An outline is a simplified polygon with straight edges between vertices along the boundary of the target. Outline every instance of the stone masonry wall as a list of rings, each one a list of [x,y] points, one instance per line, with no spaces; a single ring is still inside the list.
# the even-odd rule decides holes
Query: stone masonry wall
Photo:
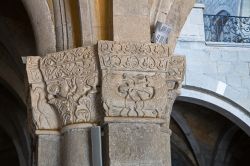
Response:
[[[250,48],[250,44],[221,43],[211,43],[205,42],[204,37],[204,26],[202,14],[202,6],[195,6],[189,16],[180,36],[177,46],[175,50],[175,54],[186,55],[187,68],[186,71],[186,80],[183,84],[190,85],[198,85],[202,88],[211,90],[212,88],[216,93],[216,85],[221,84],[225,87],[219,94],[235,102],[250,112]]]

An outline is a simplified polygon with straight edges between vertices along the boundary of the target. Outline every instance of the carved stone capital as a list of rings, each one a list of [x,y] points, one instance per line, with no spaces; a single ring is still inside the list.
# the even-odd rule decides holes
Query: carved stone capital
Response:
[[[122,117],[145,118],[160,118],[162,119],[169,118],[173,103],[179,92],[183,78],[185,69],[185,58],[180,56],[171,56],[169,53],[169,49],[168,45],[165,45],[146,43],[126,42],[98,41],[98,51],[102,72],[102,99],[106,117]]]
[[[27,66],[28,80],[30,85],[30,89],[33,120],[36,129],[59,129],[67,125],[81,123],[97,123],[100,119],[100,114],[97,110],[97,103],[96,105],[97,96],[96,95],[97,91],[96,87],[98,83],[98,71],[96,63],[96,56],[97,54],[94,47],[84,47],[74,49],[50,54],[49,54],[42,58],[40,57],[28,57],[27,62]]]

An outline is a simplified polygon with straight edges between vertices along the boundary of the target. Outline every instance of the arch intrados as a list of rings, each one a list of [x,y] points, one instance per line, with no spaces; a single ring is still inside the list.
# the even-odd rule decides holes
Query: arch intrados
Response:
[[[214,111],[225,117],[235,124],[240,128],[249,136],[250,136],[250,127],[240,119],[238,117],[219,106],[214,103],[211,103],[204,100],[198,99],[193,97],[183,96],[179,96],[177,99],[177,101],[181,101],[190,103],[199,105]],[[237,104],[235,103],[234,103],[232,104]],[[239,105],[238,107],[240,107]]]
[[[171,116],[176,123],[177,123],[184,134],[190,145],[195,157],[197,161],[199,166],[205,166],[205,160],[200,149],[198,142],[194,136],[193,133],[188,124],[181,114],[175,111],[173,111],[171,115]]]
[[[230,13],[229,12],[225,10],[222,10],[220,11],[215,15],[217,15],[230,16]]]
[[[48,53],[55,52],[56,50],[56,38],[54,24],[52,16],[52,12],[47,1],[41,0],[22,0],[22,2],[29,16],[30,22],[31,22],[35,38],[37,50],[37,54],[40,56],[43,56]]]
[[[17,153],[20,165],[21,166],[26,166],[28,161],[25,158],[24,153],[23,149],[24,150],[21,146],[22,145],[17,138],[19,138],[18,132],[16,128],[13,123],[9,123],[13,120],[7,119],[5,118],[7,117],[0,116],[0,124],[1,128],[5,131],[10,138],[14,145]]]

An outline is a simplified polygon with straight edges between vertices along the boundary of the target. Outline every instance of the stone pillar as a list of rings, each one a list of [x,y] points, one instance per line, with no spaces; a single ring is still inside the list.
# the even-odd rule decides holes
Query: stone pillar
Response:
[[[113,0],[113,36],[114,41],[98,41],[98,52],[102,73],[102,92],[103,106],[105,110],[104,126],[105,136],[105,166],[128,166],[132,165],[155,166],[171,166],[170,145],[170,139],[169,120],[173,102],[179,93],[184,73],[185,61],[183,57],[169,55],[169,45],[150,44],[150,25],[149,4],[149,0]]]
[[[150,21],[149,8],[149,4],[148,0],[113,0],[113,40],[116,41],[135,41],[146,42],[150,42]]]
[[[36,166],[55,166],[60,165],[60,137],[59,133],[55,132],[49,132],[44,131],[37,133],[37,146],[36,159],[37,157],[35,164],[36,162]]]
[[[170,55],[168,45],[164,45],[138,42],[125,42],[99,41],[98,46],[98,51],[102,72],[102,92],[103,106],[105,110],[105,144],[105,149],[108,154],[105,158],[105,166],[122,166],[135,165],[162,166],[171,165],[170,156],[170,131],[168,127],[173,103],[179,92],[183,78],[185,62],[184,57]]]
[[[95,102],[98,100],[96,87],[98,83],[98,72],[96,62],[96,52],[94,47],[83,47],[75,49],[49,54],[42,58],[40,57],[27,57],[27,67],[28,79],[30,86],[32,118],[34,128],[38,137],[37,166],[79,166],[81,165],[88,166],[92,165],[91,157],[90,128],[99,122],[101,117],[101,111],[97,111],[98,104]],[[56,138],[52,135],[40,135],[45,132],[56,132],[60,134]]]
[[[103,121],[105,133],[104,137],[106,156],[104,160],[106,166],[129,166],[133,165],[148,166],[170,166],[170,138],[169,121],[173,103],[179,92],[184,73],[185,61],[183,57],[171,55],[170,46],[150,43],[150,29],[149,0],[113,0],[113,41],[98,41],[98,48],[99,61],[96,61],[96,54],[95,47],[85,47],[49,54],[44,57],[27,57],[27,69],[31,100],[31,111],[34,130],[38,136],[37,166],[92,166],[90,134],[91,127]],[[104,119],[98,104],[100,100],[95,86],[100,85],[98,81],[98,65],[100,65],[102,73],[102,97],[105,114]],[[49,133],[59,133],[53,135]],[[88,44],[90,40],[86,39]]]
[[[61,153],[62,156],[61,161],[61,165],[59,166],[92,166],[91,149],[91,143],[90,128],[93,125],[89,124],[81,125],[77,127],[75,126],[68,127],[63,129],[61,139],[61,150],[62,148]]]
[[[59,126],[59,122],[56,113],[48,103],[46,97],[46,92],[44,83],[42,75],[39,68],[39,63],[40,57],[33,57],[27,59],[27,72],[29,84],[30,98],[29,97],[30,102],[29,123],[31,129],[32,129],[36,136],[35,141],[36,139],[37,148],[35,152],[35,164],[38,166],[51,166],[55,165],[56,166],[59,164],[60,150],[60,133],[58,132]]]

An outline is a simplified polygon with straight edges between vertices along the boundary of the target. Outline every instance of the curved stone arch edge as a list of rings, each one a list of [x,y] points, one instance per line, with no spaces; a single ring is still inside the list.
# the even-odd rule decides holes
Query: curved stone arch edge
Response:
[[[22,0],[22,2],[29,16],[30,21],[32,25],[33,31],[35,38],[37,50],[38,55],[43,56],[44,56],[48,53],[57,51],[56,50],[56,37],[53,19],[52,18],[51,12],[49,8],[48,2],[44,0]]]
[[[181,95],[177,98],[178,101],[182,101],[191,103],[199,105],[210,109],[220,114],[228,119],[234,123],[238,126],[249,136],[250,136],[250,118],[249,114],[250,114],[247,110],[239,105],[233,101],[214,92],[204,89],[199,88],[192,86],[183,86],[183,87],[181,91]]]
[[[11,139],[15,147],[17,154],[20,166],[28,166],[26,165],[30,163],[31,148],[30,150],[31,144],[30,140],[27,139],[26,135],[24,136],[24,140],[22,141],[26,141],[21,144],[21,136],[17,126],[19,124],[14,124],[10,122],[13,121],[13,119],[10,120],[0,116],[0,126],[7,134]],[[25,150],[27,150],[26,152],[28,156],[25,156]],[[17,120],[16,123],[19,123]],[[28,149],[25,149],[26,148]]]
[[[173,111],[171,115],[171,117],[179,126],[186,138],[190,146],[197,163],[200,166],[205,166],[205,159],[200,149],[200,148],[199,144],[194,136],[192,131],[190,127],[184,118],[181,114],[175,111]]]

